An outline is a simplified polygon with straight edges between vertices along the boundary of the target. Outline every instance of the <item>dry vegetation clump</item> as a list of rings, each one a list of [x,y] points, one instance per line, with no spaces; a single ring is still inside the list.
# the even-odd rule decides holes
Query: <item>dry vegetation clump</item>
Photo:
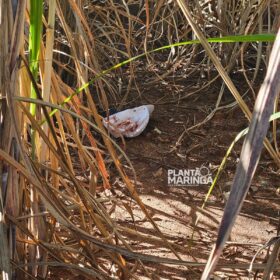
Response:
[[[168,92],[161,101],[172,104],[179,103],[193,94],[199,95],[220,79],[216,108],[221,104],[226,84],[236,100],[235,106],[239,106],[248,119],[251,113],[243,98],[248,98],[253,102],[264,75],[271,49],[271,43],[254,43],[212,44],[212,54],[206,47],[206,38],[241,34],[276,33],[279,23],[280,5],[277,0],[267,1],[189,1],[188,7],[192,22],[188,21],[177,1],[124,1],[116,0],[44,1],[42,36],[38,61],[38,78],[30,69],[30,0],[0,2],[0,184],[0,265],[3,279],[158,279],[153,273],[155,263],[162,271],[171,265],[179,266],[198,279],[205,262],[185,260],[189,250],[173,243],[160,229],[138,194],[136,188],[137,178],[130,160],[122,149],[125,145],[110,138],[104,128],[99,114],[112,106],[121,109],[135,103],[150,100],[141,93],[151,87],[167,88]],[[167,258],[141,253],[141,246],[151,246],[155,243],[173,257]],[[148,52],[163,46],[198,38],[203,43],[169,48],[156,52]],[[147,222],[147,233],[140,233],[134,228],[135,212]],[[273,160],[279,163],[279,155],[268,141],[266,147]],[[191,92],[172,86],[171,80],[187,84]],[[116,218],[116,212],[120,210],[127,225]],[[127,63],[122,63],[147,51],[146,55]],[[239,264],[235,266],[226,265],[219,268],[245,268]],[[29,109],[34,102],[37,106],[34,115]],[[30,99],[32,90],[36,93],[36,99]],[[117,177],[119,182],[113,186]]]

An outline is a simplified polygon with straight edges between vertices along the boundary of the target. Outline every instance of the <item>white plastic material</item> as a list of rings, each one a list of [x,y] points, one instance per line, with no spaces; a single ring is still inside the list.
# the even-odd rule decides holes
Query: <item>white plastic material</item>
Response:
[[[131,109],[128,109],[111,115],[107,118],[103,118],[103,124],[108,130],[110,134],[117,138],[121,136],[129,137],[130,138],[135,137],[139,135],[143,132],[147,125],[149,121],[150,116],[154,109],[154,105],[145,105]]]

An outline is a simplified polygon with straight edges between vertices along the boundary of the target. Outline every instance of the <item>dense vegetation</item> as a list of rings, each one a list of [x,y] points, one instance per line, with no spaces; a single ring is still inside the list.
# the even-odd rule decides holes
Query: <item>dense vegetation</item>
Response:
[[[0,160],[0,264],[3,279],[75,279],[132,279],[158,279],[152,268],[152,264],[181,265],[199,278],[207,261],[183,261],[177,245],[172,243],[162,232],[136,190],[136,174],[129,158],[123,150],[125,144],[111,140],[102,124],[100,113],[114,107],[119,110],[138,100],[150,101],[141,91],[163,84],[169,93],[165,98],[172,106],[181,102],[193,94],[202,95],[204,91],[215,85],[218,92],[214,108],[205,123],[217,112],[225,92],[235,97],[231,106],[239,107],[249,121],[252,116],[252,106],[265,75],[274,39],[279,27],[280,1],[186,1],[132,1],[121,0],[98,1],[92,0],[68,1],[19,0],[21,1],[0,1]],[[154,233],[142,234],[132,227],[120,224],[113,214],[118,207],[134,219],[130,198],[152,228]],[[175,258],[163,258],[138,252],[142,244],[151,244],[155,242],[166,248]],[[266,150],[277,168],[280,161],[276,133],[277,129],[275,120],[272,126],[273,142],[265,141]],[[255,269],[265,270],[264,279],[274,270],[278,269],[277,248],[273,251],[276,256],[270,259],[270,266],[255,266]],[[169,90],[169,82],[173,79],[187,83],[191,92]],[[244,264],[219,265],[219,269],[227,268],[248,269]],[[115,191],[111,184],[117,175],[123,187]],[[231,43],[224,43],[230,35],[247,35],[229,38]],[[123,166],[130,166],[130,175]],[[278,109],[277,97],[273,111]],[[133,241],[139,241],[137,246],[133,247]],[[256,38],[251,34],[264,34]],[[198,41],[179,44],[191,40]]]

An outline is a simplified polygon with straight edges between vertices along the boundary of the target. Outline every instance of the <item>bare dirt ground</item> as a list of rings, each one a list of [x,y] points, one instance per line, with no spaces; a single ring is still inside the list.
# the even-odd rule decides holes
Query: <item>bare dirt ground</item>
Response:
[[[184,98],[199,88],[193,80],[183,84],[173,81],[169,84],[164,83],[141,88],[141,93],[131,93],[131,101],[126,104],[125,109],[146,104],[154,104],[155,108],[145,132],[134,139],[125,139],[125,146],[120,139],[116,142],[122,147],[130,159],[137,175],[136,189],[151,215],[166,239],[162,239],[129,194],[112,164],[110,170],[112,189],[107,209],[118,226],[118,230],[134,252],[175,260],[179,260],[168,246],[167,241],[184,262],[205,263],[215,242],[219,224],[234,175],[242,144],[243,139],[236,144],[219,179],[204,209],[201,208],[210,185],[194,186],[168,186],[168,170],[196,169],[203,166],[208,168],[213,179],[229,146],[239,132],[248,126],[248,122],[239,108],[235,106],[217,111],[209,121],[202,123],[215,107],[220,86],[218,81],[201,91]],[[279,189],[280,185],[279,170],[264,150],[251,187],[220,261],[214,279],[248,279],[248,265],[261,246],[280,233],[280,194]],[[130,270],[134,271],[139,279],[167,279],[175,280],[188,279],[195,280],[200,278],[203,267],[167,264],[148,257],[143,263],[146,269],[138,262],[125,257]],[[89,279],[69,271],[52,268],[52,279]],[[226,90],[219,106],[230,104],[234,101],[231,95]],[[261,264],[267,260],[267,248],[257,255],[255,262]],[[252,272],[252,279],[262,279],[262,270]],[[112,264],[112,275],[107,275],[111,279],[119,279]],[[125,170],[133,180],[133,172],[127,163]],[[246,95],[246,101],[252,109],[251,97]],[[273,279],[280,279],[278,271]],[[97,195],[103,197],[102,191]]]
[[[230,144],[241,130],[247,127],[248,123],[238,106],[218,111],[208,122],[186,132],[187,129],[203,121],[215,106],[218,94],[214,86],[207,89],[203,93],[195,94],[186,99],[170,104],[171,96],[179,86],[175,85],[167,90],[164,86],[143,91],[141,96],[128,105],[128,107],[138,106],[142,104],[154,104],[155,108],[146,131],[138,137],[126,140],[125,150],[132,162],[137,174],[137,190],[153,217],[162,232],[183,260],[197,262],[206,262],[215,241],[218,226],[222,216],[225,203],[225,196],[229,192],[242,144],[242,139],[235,147],[219,180],[204,209],[200,209],[210,186],[196,186],[172,187],[167,182],[169,169],[194,169],[204,166],[210,169],[213,178]],[[257,250],[271,238],[276,236],[279,229],[279,208],[280,198],[279,191],[280,181],[276,166],[264,150],[250,191],[219,263],[235,265],[245,263],[250,263]],[[141,236],[131,235],[129,241],[133,240],[132,247],[137,252],[163,257],[176,259],[175,255],[160,241],[158,234],[131,200],[124,196],[123,201],[133,209],[134,214],[130,215],[121,207],[116,207],[114,216],[118,223],[137,231]],[[180,266],[165,265],[157,263],[147,262],[151,276],[140,275],[140,279],[199,279],[202,269]],[[248,279],[247,269],[223,269],[216,273],[218,279]],[[115,177],[114,188],[122,197],[125,191],[119,180]],[[263,249],[254,262],[261,263],[265,261],[267,252]],[[221,105],[233,102],[232,96],[225,92]],[[127,167],[127,172],[132,175],[131,170]],[[260,272],[255,279],[259,279]]]

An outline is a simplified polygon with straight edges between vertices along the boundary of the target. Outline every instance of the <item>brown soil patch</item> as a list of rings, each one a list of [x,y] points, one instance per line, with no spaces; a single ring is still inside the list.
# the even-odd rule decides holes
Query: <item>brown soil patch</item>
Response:
[[[203,121],[213,108],[219,93],[209,90],[181,101],[177,104],[163,103],[169,98],[168,94],[164,95],[156,88],[143,93],[140,102],[134,101],[128,106],[146,104],[145,99],[156,106],[147,129],[143,134],[133,139],[126,140],[125,150],[132,162],[137,174],[137,190],[162,232],[184,261],[205,262],[215,241],[217,230],[222,216],[225,203],[224,195],[229,191],[234,174],[242,143],[242,139],[235,147],[233,152],[229,158],[225,169],[208,201],[206,208],[202,210],[201,207],[208,190],[208,186],[171,187],[167,184],[168,169],[193,169],[205,166],[211,171],[213,178],[230,144],[238,133],[249,124],[237,106],[217,112],[211,120],[204,124],[185,133],[186,129]],[[280,180],[274,164],[264,151],[250,191],[222,256],[221,264],[235,264],[250,263],[254,255],[260,247],[276,235],[279,228],[279,208],[280,196],[277,192]],[[130,236],[130,241],[134,251],[157,256],[177,259],[174,255],[160,240],[157,233],[139,210],[131,201],[123,198],[134,211],[133,218],[121,208],[117,208],[114,214],[119,223],[131,228],[142,234],[154,237],[154,242],[148,239]],[[200,269],[181,266],[174,266],[155,263],[148,263],[153,279],[199,279],[201,273]],[[246,270],[221,269],[217,274],[221,277],[216,279],[248,279]],[[256,262],[262,263],[265,259],[266,251],[264,250],[256,257]],[[233,101],[231,96],[226,94],[221,103],[227,104]],[[125,188],[115,182],[115,190],[121,189],[122,196]],[[149,279],[149,277],[142,275],[140,279]],[[127,173],[132,174],[128,168]]]

